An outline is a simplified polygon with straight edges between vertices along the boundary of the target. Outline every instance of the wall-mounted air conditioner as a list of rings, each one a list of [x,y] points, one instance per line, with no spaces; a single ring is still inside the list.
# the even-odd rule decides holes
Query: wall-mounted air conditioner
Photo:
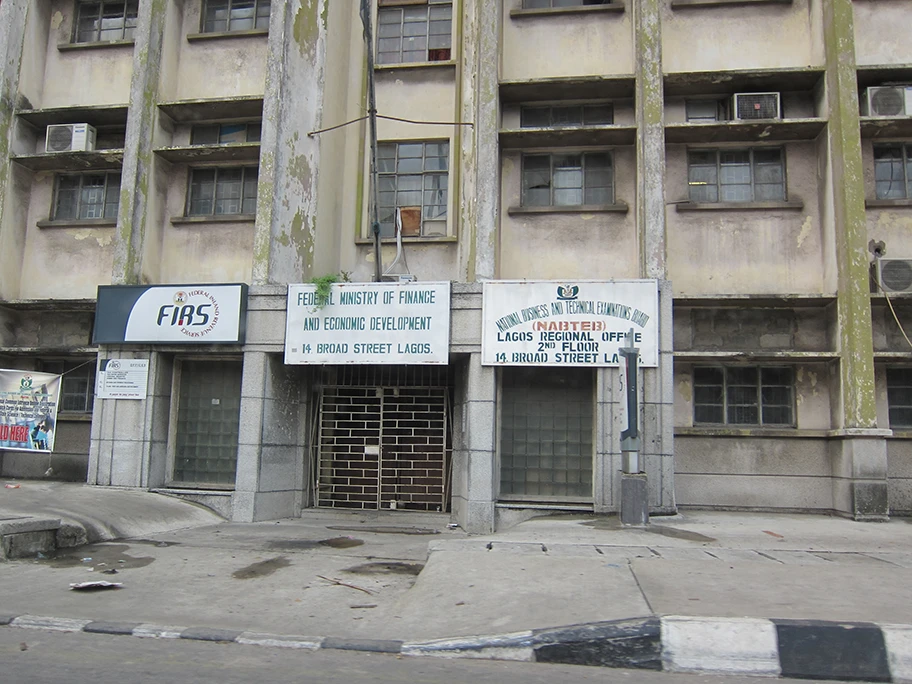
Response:
[[[768,120],[781,118],[780,93],[776,92],[767,92],[763,93],[736,93],[733,98],[732,105],[732,120]]]
[[[912,259],[888,258],[878,258],[875,263],[875,271],[877,282],[884,292],[893,293],[908,292],[912,291]]]
[[[48,125],[46,133],[46,141],[45,152],[52,153],[79,151],[90,151],[95,149],[96,137],[96,129],[90,125],[85,123],[77,123],[73,124],[66,124]]]
[[[867,115],[874,117],[899,117],[912,116],[912,86],[888,86],[867,88]]]

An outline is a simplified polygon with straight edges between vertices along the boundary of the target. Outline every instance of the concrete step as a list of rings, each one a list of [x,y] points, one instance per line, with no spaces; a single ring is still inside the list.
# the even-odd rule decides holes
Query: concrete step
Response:
[[[58,548],[57,535],[61,527],[61,520],[57,518],[40,518],[29,516],[12,516],[10,517],[0,517],[0,560],[5,560],[34,557],[39,553],[50,554]]]

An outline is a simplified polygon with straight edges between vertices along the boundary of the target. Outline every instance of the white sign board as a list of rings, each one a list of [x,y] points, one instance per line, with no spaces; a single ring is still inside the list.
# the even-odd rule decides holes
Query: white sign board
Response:
[[[97,375],[96,388],[96,397],[104,399],[122,399],[143,400],[147,398],[147,391],[149,363],[148,359],[103,359],[101,363],[101,368]]]
[[[509,366],[620,366],[622,361],[617,349],[625,346],[626,334],[634,329],[634,345],[640,349],[640,365],[650,367],[658,366],[658,286],[655,280],[618,280],[614,281],[488,281],[484,283],[483,304],[482,364]]]
[[[288,294],[285,347],[285,364],[447,364],[449,355],[450,308],[450,282],[432,282],[428,283],[334,283],[327,302],[318,301],[315,284],[289,285]]]

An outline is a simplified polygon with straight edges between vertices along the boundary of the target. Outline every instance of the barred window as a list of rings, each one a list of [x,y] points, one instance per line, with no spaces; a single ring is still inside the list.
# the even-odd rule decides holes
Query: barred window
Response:
[[[58,174],[55,181],[55,196],[52,214],[52,220],[73,220],[106,219],[116,220],[118,211],[120,191],[121,174],[100,172],[87,174]]]
[[[895,428],[912,428],[912,368],[889,368],[887,372],[887,380],[889,415],[890,427]]]
[[[258,167],[200,168],[191,170],[190,185],[187,209],[188,216],[246,215],[256,213]]]
[[[750,148],[752,149],[690,150],[688,157],[688,181],[691,201],[704,203],[725,202],[779,201],[786,199],[784,152],[778,148]]]
[[[396,213],[399,209],[403,236],[437,236],[446,235],[447,208],[448,200],[448,167],[449,145],[448,141],[414,142],[382,143],[378,145],[377,155],[379,190],[378,211],[382,237],[395,237]]]
[[[612,204],[614,200],[614,175],[612,155],[608,152],[592,153],[528,154],[523,156],[522,181],[522,206],[572,206]]]
[[[548,106],[529,106],[521,108],[521,127],[535,127],[550,128],[599,125],[613,124],[613,108],[611,104],[602,103],[599,104]]]
[[[94,360],[88,363],[84,360],[48,360],[40,362],[40,368],[42,372],[52,373],[62,375],[60,394],[58,402],[58,412],[72,412],[91,413],[93,408],[96,368]]]
[[[878,145],[874,147],[875,186],[877,199],[912,199],[912,145],[894,144],[896,145]]]
[[[203,19],[203,33],[240,31],[256,29],[268,29],[270,17],[270,0],[204,0]]]
[[[694,424],[751,425],[766,425],[789,426],[794,424],[793,409],[794,383],[792,369],[781,367],[733,367],[695,367],[693,373],[694,396],[693,400]]]
[[[138,0],[130,0],[118,2],[77,2],[74,38],[74,43],[104,42],[133,39],[138,17]]]
[[[377,64],[384,64],[445,61],[451,60],[452,26],[452,0],[428,0],[422,4],[396,2],[396,0],[380,0],[381,7],[378,14]],[[389,8],[384,5],[403,5]]]

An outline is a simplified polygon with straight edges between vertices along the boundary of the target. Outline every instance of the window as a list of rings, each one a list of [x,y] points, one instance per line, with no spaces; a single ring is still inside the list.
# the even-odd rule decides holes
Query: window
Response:
[[[187,212],[188,216],[210,216],[252,214],[256,214],[257,185],[258,167],[228,167],[226,168],[199,168],[191,170],[189,199]]]
[[[793,389],[794,385],[792,369],[780,367],[696,367],[693,372],[694,398],[694,424],[759,425],[791,426],[793,422]]]
[[[398,3],[390,0],[380,0],[381,8],[378,13],[378,40],[377,63],[382,64],[445,61],[451,60],[452,4],[451,0],[429,0],[421,4],[405,4],[400,7],[383,7],[383,5],[394,5]]]
[[[52,216],[52,220],[73,220],[106,219],[116,220],[118,211],[120,190],[121,173],[101,173],[62,175],[56,177],[54,202]]]
[[[723,101],[714,99],[685,100],[686,120],[689,122],[709,122],[724,121],[728,119],[725,103]]]
[[[550,128],[601,125],[613,124],[613,109],[611,104],[593,104],[589,105],[551,106],[535,106],[521,107],[521,127],[531,127]]]
[[[256,29],[268,29],[270,14],[270,0],[204,0],[203,21],[203,33],[240,31]]]
[[[614,204],[614,179],[612,155],[607,152],[595,153],[547,154],[528,154],[523,156],[522,181],[522,206],[573,206]]]
[[[726,202],[781,201],[786,199],[784,154],[780,148],[751,148],[753,149],[691,150],[688,157],[688,179],[691,202]]]
[[[261,123],[251,123],[213,124],[196,125],[191,128],[191,145],[214,145],[238,143],[251,143],[260,141],[261,131]]]
[[[602,5],[611,4],[611,0],[523,0],[523,9],[534,9],[557,8],[598,5]]]
[[[416,142],[382,143],[378,145],[377,159],[379,178],[378,211],[382,237],[395,237],[396,209],[400,212],[403,236],[441,236],[446,234],[446,226],[448,195],[448,165],[449,143],[445,141],[432,142]]]
[[[41,371],[62,375],[62,379],[58,407],[59,412],[71,412],[90,413],[93,409],[96,364],[94,359],[89,362],[82,360],[69,361],[69,360],[41,361]]]
[[[912,368],[889,368],[887,372],[887,380],[890,428],[912,428]]]
[[[137,23],[138,11],[138,0],[128,0],[124,2],[77,2],[74,42],[81,43],[132,40]]]
[[[912,199],[912,145],[895,144],[895,145],[874,146],[874,155],[876,194],[876,199]]]

